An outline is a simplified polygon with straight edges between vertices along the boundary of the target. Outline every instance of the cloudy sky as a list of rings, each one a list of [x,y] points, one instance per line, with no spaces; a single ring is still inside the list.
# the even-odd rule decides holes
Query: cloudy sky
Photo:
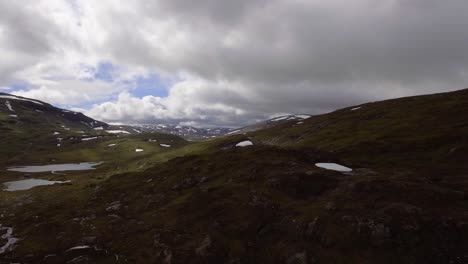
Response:
[[[200,126],[213,125],[236,126],[283,113],[302,113],[317,114],[358,103],[402,96],[454,90],[468,87],[468,1],[464,0],[232,0],[135,0],[131,1],[103,0],[0,0],[0,91],[38,99],[63,107],[82,111],[95,118],[110,122],[148,123],[164,120]]]

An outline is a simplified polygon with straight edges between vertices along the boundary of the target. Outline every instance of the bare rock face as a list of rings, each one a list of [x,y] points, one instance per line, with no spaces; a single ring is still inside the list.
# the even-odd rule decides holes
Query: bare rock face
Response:
[[[301,252],[296,253],[288,258],[286,262],[286,264],[305,264],[309,263],[307,257],[307,255],[305,251]]]
[[[212,241],[210,236],[208,235],[207,234],[205,238],[202,242],[200,246],[196,249],[196,253],[201,256],[206,256],[208,254],[208,250],[209,250],[212,244]]]
[[[88,258],[90,257],[84,256],[79,256],[67,262],[67,264],[85,264],[92,263],[90,259]]]
[[[170,264],[172,263],[173,255],[171,250],[168,245],[162,242],[161,239],[161,235],[157,233],[154,237],[153,246],[154,244],[156,256],[163,262],[160,262],[166,264]]]
[[[305,233],[306,237],[311,237],[315,234],[317,233],[318,229],[318,222],[319,218],[317,217],[315,217],[314,220],[307,225]]]
[[[106,209],[106,211],[117,211],[121,208],[121,204],[120,201],[115,201],[111,203],[111,205],[110,203]]]
[[[95,248],[88,246],[79,246],[72,248],[68,249],[65,253],[65,257],[70,260],[79,259],[80,257],[88,259],[91,256],[96,256],[97,254]],[[83,263],[81,262],[76,262],[77,263]],[[76,263],[74,262],[72,262],[72,263]]]

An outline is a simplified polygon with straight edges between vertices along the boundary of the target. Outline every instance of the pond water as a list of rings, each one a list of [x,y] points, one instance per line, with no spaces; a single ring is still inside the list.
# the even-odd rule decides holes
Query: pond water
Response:
[[[92,170],[97,169],[93,167],[100,165],[104,162],[84,162],[82,163],[57,164],[44,165],[40,166],[23,166],[11,167],[7,169],[8,171],[23,172],[31,173],[42,172],[48,172],[71,171]]]
[[[342,172],[351,172],[352,170],[352,169],[336,163],[316,163],[315,165],[318,167],[326,169],[331,170]]]
[[[40,179],[28,179],[26,180],[21,180],[8,182],[2,183],[5,185],[6,189],[3,190],[8,191],[12,191],[27,190],[37,186],[50,185],[56,184],[67,183],[71,181],[52,181]]]

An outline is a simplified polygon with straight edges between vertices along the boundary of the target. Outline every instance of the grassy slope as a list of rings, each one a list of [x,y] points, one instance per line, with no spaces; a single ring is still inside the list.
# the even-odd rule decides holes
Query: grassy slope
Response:
[[[122,173],[105,181],[93,179],[109,172],[109,168],[78,175],[87,179],[74,185],[38,188],[24,192],[2,194],[3,211],[16,213],[2,221],[15,227],[22,240],[14,251],[3,257],[9,260],[43,262],[46,255],[57,254],[47,260],[62,263],[80,255],[91,262],[112,263],[116,261],[134,263],[464,263],[468,246],[468,230],[466,165],[460,161],[466,160],[467,123],[463,114],[468,106],[468,89],[455,93],[409,98],[366,104],[359,110],[343,109],[329,114],[313,117],[298,126],[296,121],[261,131],[183,146],[166,152],[156,152],[146,157],[148,165],[135,172]],[[346,175],[317,168],[313,164],[320,161],[337,161],[356,168],[352,175]],[[66,249],[83,244],[96,245],[96,249],[71,254]],[[235,143],[248,138],[256,143],[254,147],[236,148]],[[121,141],[122,147],[130,150],[136,146],[133,140]],[[139,157],[133,161],[142,163]]]
[[[43,102],[39,104],[28,101],[0,98],[0,163],[5,164],[9,162],[15,163],[24,158],[28,158],[30,152],[51,152],[58,142],[57,138],[81,137],[86,133],[95,133],[90,124],[94,126],[107,126],[107,124],[94,120],[79,113],[69,112],[52,106]],[[13,111],[6,106],[8,101]],[[53,135],[54,132],[59,132],[61,135]],[[17,115],[15,117],[10,115]]]
[[[110,134],[102,130],[95,130],[94,127],[108,127],[107,124],[94,120],[81,114],[57,108],[43,102],[39,104],[28,101],[0,98],[0,165],[4,167],[23,165],[31,165],[49,163],[59,163],[93,161],[107,161],[105,166],[109,167],[113,164],[122,163],[126,166],[120,166],[122,172],[129,171],[148,166],[153,162],[166,160],[179,148],[188,144],[188,142],[176,136],[157,133],[129,134]],[[97,139],[83,142],[82,138],[100,137]],[[145,152],[135,153],[135,148],[143,148]],[[158,144],[169,144],[172,148],[163,148]],[[8,101],[13,111],[6,106]],[[117,144],[113,147],[109,147],[108,144]],[[12,113],[18,117],[10,116]],[[154,142],[148,142],[149,138]]]
[[[293,126],[294,122],[256,133],[253,137],[263,142],[278,145],[298,147],[312,147],[331,152],[337,153],[348,161],[364,165],[376,164],[383,166],[408,165],[412,167],[419,166],[419,162],[423,161],[425,166],[430,162],[459,162],[468,158],[464,155],[468,149],[468,121],[465,114],[468,110],[468,89],[455,92],[425,96],[410,97],[360,105],[360,109],[351,111],[354,107],[345,108],[331,113],[310,118],[302,124]]]

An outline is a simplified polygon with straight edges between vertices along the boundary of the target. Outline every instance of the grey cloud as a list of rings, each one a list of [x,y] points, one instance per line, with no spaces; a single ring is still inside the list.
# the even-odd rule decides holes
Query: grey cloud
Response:
[[[352,4],[344,3],[341,12],[326,6],[295,5],[288,1],[260,12],[248,22],[240,24],[240,28],[231,28],[243,32],[247,41],[239,47],[227,48],[216,41],[220,36],[201,35],[210,39],[213,46],[197,47],[198,53],[190,54],[183,63],[191,70],[208,78],[213,78],[213,73],[225,78],[275,83],[305,81],[333,83],[345,80],[350,82],[368,80],[384,82],[392,81],[410,85],[429,79],[450,81],[456,85],[465,80],[459,73],[462,69],[466,71],[468,38],[466,28],[468,21],[464,13],[468,5],[460,6],[460,2],[439,4],[424,4],[422,9],[416,1],[404,1],[415,3],[409,11],[406,5],[396,4],[392,7],[384,8],[380,6],[354,10]],[[219,31],[221,37],[229,31]],[[208,61],[209,63],[194,63]]]
[[[35,55],[49,51],[51,47],[48,42],[47,35],[49,32],[53,30],[53,26],[39,14],[33,11],[26,5],[24,3],[8,1],[0,1],[0,11],[1,9],[0,24],[3,29],[3,38],[8,39],[7,48],[14,49],[29,54],[35,54]]]
[[[185,50],[173,50],[184,54],[171,59],[163,56],[159,52],[142,54],[141,61],[168,71],[184,70],[211,79],[241,80],[247,82],[280,85],[307,81],[313,84],[334,84],[344,82],[360,84],[368,82],[404,85],[410,94],[417,88],[421,93],[434,90],[421,88],[419,84],[431,82],[445,84],[441,89],[461,88],[465,85],[468,57],[468,33],[465,29],[468,25],[464,10],[468,8],[466,1],[425,1],[421,0],[401,1],[382,1],[378,3],[370,1],[329,1],[320,3],[315,1],[272,1],[266,4],[262,1],[209,1],[179,1],[160,1],[152,11],[156,19],[161,13],[166,17],[175,17],[180,28],[191,36]],[[237,32],[245,40],[235,46],[226,46],[222,40]],[[147,50],[151,50],[151,46],[158,43],[146,43]],[[367,91],[362,91],[364,99]]]
[[[147,114],[124,105],[134,101],[128,99],[95,106],[90,112],[97,117],[110,120],[118,119],[155,120],[159,118],[231,125],[259,119],[277,113],[321,113],[352,104],[409,95],[446,91],[464,88],[468,81],[468,18],[465,13],[468,8],[468,2],[460,0],[439,1],[435,0],[386,0],[382,1],[360,0],[339,1],[297,0],[250,0],[230,1],[208,0],[194,1],[180,0],[138,1],[126,2],[116,6],[114,1],[79,1],[83,31],[94,37],[82,40],[80,35],[67,34],[53,22],[50,26],[50,34],[35,34],[50,21],[32,16],[22,23],[13,24],[8,17],[0,18],[0,23],[6,26],[15,40],[10,41],[10,47],[17,46],[17,53],[40,54],[70,47],[83,56],[91,56],[130,68],[135,67],[179,77],[186,83],[182,86],[174,85],[173,92],[161,102],[157,99],[145,101],[147,108],[158,114]],[[22,15],[25,11],[17,6],[0,0],[0,4]],[[0,67],[0,74],[8,76],[16,67]],[[85,45],[90,54],[80,51]]]
[[[262,8],[269,2],[266,0],[253,0],[255,1],[247,0],[229,1],[207,0],[193,1],[181,0],[163,0],[154,5],[150,4],[150,10],[158,9],[162,9],[163,13],[167,14],[166,17],[177,16],[178,19],[185,20],[189,20],[186,22],[191,22],[199,20],[208,21],[224,26],[238,23],[244,19],[248,19],[249,14],[250,15],[254,16],[256,11],[260,8]]]
[[[35,2],[25,1],[10,1],[0,0],[0,46],[2,54],[2,60],[0,63],[0,85],[6,85],[10,82],[15,81],[27,82],[29,80],[19,80],[14,74],[29,67],[33,67],[40,62],[47,55],[55,52],[64,50],[58,43],[65,41],[66,35],[66,29],[62,29],[56,24],[48,18],[49,14],[42,12],[35,7]]]

